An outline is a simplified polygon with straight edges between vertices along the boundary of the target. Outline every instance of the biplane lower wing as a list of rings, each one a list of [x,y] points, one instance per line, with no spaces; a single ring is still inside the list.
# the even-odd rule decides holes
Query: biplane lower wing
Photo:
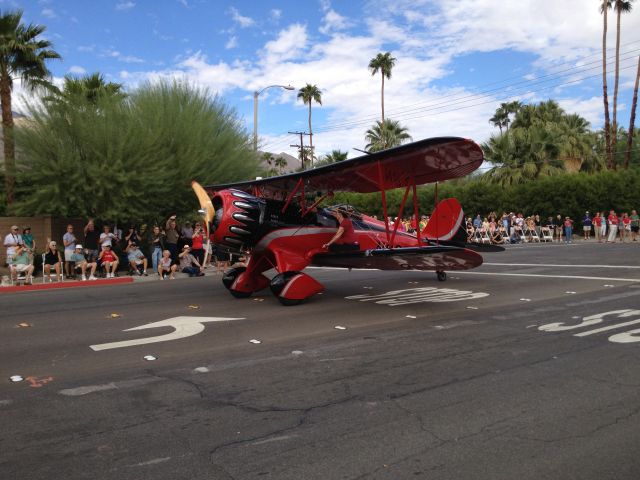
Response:
[[[433,246],[367,250],[360,252],[330,253],[317,253],[312,260],[313,266],[352,268],[357,269],[362,268],[386,270],[424,270],[428,271],[465,270],[475,268],[483,264],[482,256],[475,252],[464,248],[449,246]]]

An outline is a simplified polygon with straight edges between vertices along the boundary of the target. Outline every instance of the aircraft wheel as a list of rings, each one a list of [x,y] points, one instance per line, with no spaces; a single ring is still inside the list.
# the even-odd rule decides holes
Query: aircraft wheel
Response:
[[[251,296],[252,292],[248,292],[240,291],[232,289],[232,285],[233,285],[237,277],[247,269],[244,267],[240,267],[236,268],[231,268],[225,272],[223,276],[222,281],[224,285],[235,298],[247,298]]]
[[[447,276],[446,272],[442,271],[437,271],[436,273],[438,281],[442,282],[446,281],[447,277]]]
[[[270,284],[270,288],[272,292],[280,302],[283,306],[292,306],[297,305],[303,301],[302,299],[292,299],[279,296],[288,283],[292,278],[301,272],[295,271],[287,271],[279,274],[273,277]]]

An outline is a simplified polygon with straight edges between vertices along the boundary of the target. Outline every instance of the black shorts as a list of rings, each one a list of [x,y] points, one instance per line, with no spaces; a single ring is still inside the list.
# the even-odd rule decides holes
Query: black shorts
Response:
[[[637,233],[640,231],[640,227],[638,226],[631,226],[631,231]]]

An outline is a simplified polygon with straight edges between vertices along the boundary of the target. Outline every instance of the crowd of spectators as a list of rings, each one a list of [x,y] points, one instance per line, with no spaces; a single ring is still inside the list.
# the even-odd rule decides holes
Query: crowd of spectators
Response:
[[[532,242],[559,242],[572,243],[576,234],[574,230],[576,221],[571,217],[559,214],[555,216],[549,216],[545,219],[536,214],[525,217],[522,213],[504,213],[500,216],[492,212],[483,218],[479,213],[475,218],[466,218],[466,226],[468,241],[478,243],[490,243],[494,244]],[[597,212],[593,214],[587,210],[579,223],[581,230],[576,235],[584,240],[595,239],[598,243],[633,242],[637,241],[640,228],[640,217],[636,210],[632,210],[630,215],[626,212],[618,215],[613,209],[608,212]]]
[[[32,283],[37,264],[45,281],[61,281],[65,278],[86,281],[96,280],[100,277],[112,278],[126,268],[129,275],[148,276],[150,271],[160,279],[169,278],[174,280],[176,272],[182,272],[192,276],[203,276],[205,268],[211,266],[211,255],[205,255],[206,242],[205,233],[201,223],[186,221],[179,227],[175,215],[171,215],[163,225],[155,225],[148,232],[145,225],[140,231],[133,223],[126,232],[104,223],[100,232],[93,220],[89,218],[81,233],[74,231],[74,226],[69,224],[61,239],[63,244],[59,247],[56,239],[48,239],[43,249],[38,251],[30,227],[21,229],[15,224],[3,240],[6,251],[6,261],[13,281],[22,276],[27,284]],[[218,272],[222,271],[230,264],[224,255],[215,256],[215,251],[213,256]]]

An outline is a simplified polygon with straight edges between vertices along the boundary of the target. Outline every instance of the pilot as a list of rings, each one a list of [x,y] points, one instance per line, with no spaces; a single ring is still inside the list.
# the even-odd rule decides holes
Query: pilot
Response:
[[[333,252],[340,252],[355,251],[359,250],[359,246],[358,239],[355,233],[353,225],[348,211],[341,208],[336,208],[333,212],[339,224],[339,228],[333,238],[327,243],[323,245],[323,249],[328,249]]]

